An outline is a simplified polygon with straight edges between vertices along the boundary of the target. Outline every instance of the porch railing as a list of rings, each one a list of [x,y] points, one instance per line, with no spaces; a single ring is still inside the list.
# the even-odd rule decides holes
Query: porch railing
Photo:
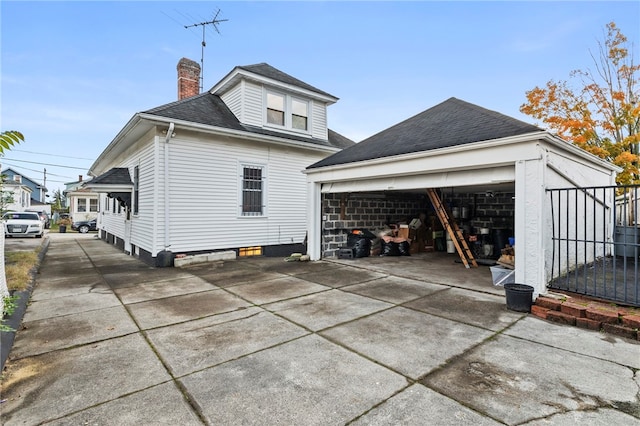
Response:
[[[549,205],[551,212],[552,244],[551,256],[547,255],[547,264],[551,264],[550,288],[568,291],[634,306],[640,306],[640,290],[638,281],[640,277],[640,186],[590,187],[554,189],[547,190]]]

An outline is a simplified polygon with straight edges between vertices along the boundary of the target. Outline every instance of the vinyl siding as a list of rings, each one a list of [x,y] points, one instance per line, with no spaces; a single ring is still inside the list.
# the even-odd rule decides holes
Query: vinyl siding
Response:
[[[110,167],[128,167],[133,181],[133,170],[135,166],[139,166],[140,189],[139,200],[139,215],[131,215],[131,244],[135,245],[151,252],[154,250],[154,231],[154,217],[154,213],[158,207],[155,195],[155,170],[154,137],[147,136],[148,140],[137,149],[128,155],[130,156],[117,164],[114,164]],[[125,225],[126,215],[123,208],[121,213],[113,213],[111,209],[107,209],[109,203],[105,194],[101,194],[100,201],[100,228],[124,240],[125,234]]]
[[[154,226],[153,227],[154,212],[156,208],[156,202],[154,181],[155,177],[154,150],[154,144],[151,140],[146,146],[127,162],[123,166],[129,168],[133,180],[135,166],[139,166],[139,210],[137,215],[131,215],[132,224],[131,229],[131,243],[151,252],[153,246]]]
[[[113,213],[111,208],[109,208],[111,205],[109,200],[106,196],[106,194],[100,194],[100,206],[101,210],[99,217],[99,227],[112,234],[120,238],[124,238],[124,224],[126,216],[124,210],[120,213]]]
[[[303,242],[306,230],[306,178],[301,172],[306,166],[323,157],[318,154],[309,155],[301,151],[235,141],[225,143],[218,141],[173,140],[171,145],[170,204],[170,227],[171,250],[175,253],[193,251],[202,251],[258,245],[273,245]],[[261,165],[266,168],[266,191],[267,217],[240,217],[239,212],[239,164]]]
[[[244,84],[240,83],[227,92],[221,96],[222,100],[233,113],[239,121],[243,122],[242,88]]]
[[[264,86],[244,80],[227,92],[220,96],[221,98],[238,119],[241,123],[262,127],[264,126]],[[326,103],[315,101],[310,101],[309,117],[311,128],[309,129],[313,137],[328,140],[327,127]],[[279,91],[281,94],[286,92]],[[305,97],[299,97],[301,100]]]
[[[312,127],[311,129],[313,137],[328,140],[327,123],[326,104],[316,101],[312,101],[312,118],[311,123]]]
[[[262,86],[249,82],[245,81],[244,84],[243,103],[244,101],[243,110],[243,123],[256,126],[263,126],[263,93]]]

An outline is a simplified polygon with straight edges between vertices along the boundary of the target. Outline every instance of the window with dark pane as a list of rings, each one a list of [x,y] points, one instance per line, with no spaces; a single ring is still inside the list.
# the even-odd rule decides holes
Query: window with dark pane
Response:
[[[243,170],[242,193],[242,215],[247,216],[259,216],[263,214],[263,171],[261,167],[244,167]]]
[[[293,98],[292,103],[292,128],[302,130],[307,130],[308,114],[308,106],[307,102],[300,101]]]
[[[135,166],[134,171],[134,194],[133,207],[134,211],[133,212],[134,214],[138,214],[139,210],[139,166]]]
[[[284,126],[285,106],[285,100],[284,96],[276,94],[269,93],[267,96],[267,123],[274,124]]]

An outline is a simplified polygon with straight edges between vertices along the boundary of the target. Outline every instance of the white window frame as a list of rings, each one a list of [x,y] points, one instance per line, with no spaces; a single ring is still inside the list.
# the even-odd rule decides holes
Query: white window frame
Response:
[[[252,162],[239,162],[238,165],[238,213],[237,211],[238,218],[245,219],[249,219],[264,218],[268,217],[268,169],[266,165]],[[261,170],[261,174],[262,186],[261,190],[262,194],[262,214],[247,214],[243,212],[244,192],[243,184],[244,182],[244,168],[253,168]]]
[[[87,213],[88,211],[88,199],[83,197],[79,197],[77,198],[76,199],[76,206],[75,211],[78,213]],[[84,209],[85,210],[80,210],[81,206],[81,204]]]
[[[312,131],[312,105],[311,100],[270,89],[265,89],[264,94],[263,122],[265,127],[268,127],[300,133],[307,135],[311,135]],[[284,125],[280,125],[268,122],[267,112],[268,108],[268,94],[284,97]],[[293,113],[293,108],[292,106],[293,100],[307,105],[307,110],[307,123],[306,129],[293,128],[293,121],[292,117]]]

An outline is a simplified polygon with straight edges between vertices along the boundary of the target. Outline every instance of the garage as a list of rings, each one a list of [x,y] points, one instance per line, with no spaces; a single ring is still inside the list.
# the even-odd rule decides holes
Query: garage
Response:
[[[554,188],[572,188],[615,185],[616,167],[533,125],[455,98],[451,98],[350,147],[310,166],[305,171],[307,176],[309,213],[307,225],[309,254],[312,260],[337,256],[340,248],[346,244],[347,232],[351,229],[380,229],[393,223],[406,222],[422,214],[428,225],[435,229],[438,225],[427,191],[433,188],[465,234],[465,239],[480,257],[496,257],[500,244],[494,243],[515,237],[515,281],[535,287],[535,295],[546,292],[546,284],[551,278],[552,231],[555,220],[572,222],[580,218],[552,215],[547,190]],[[602,226],[608,228],[610,212],[605,209],[598,213],[606,216]],[[469,241],[468,236],[475,236],[477,241]],[[439,249],[434,241],[433,250]]]

